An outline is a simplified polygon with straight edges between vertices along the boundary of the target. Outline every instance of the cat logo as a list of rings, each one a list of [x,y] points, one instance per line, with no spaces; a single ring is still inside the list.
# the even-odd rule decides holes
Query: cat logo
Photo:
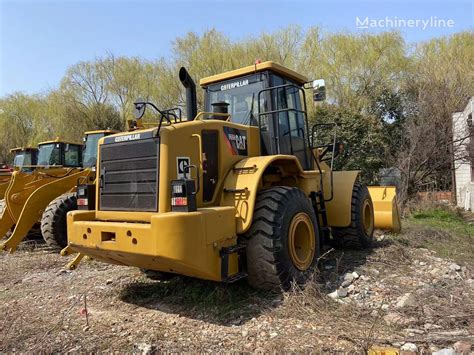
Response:
[[[115,142],[124,142],[128,141],[139,140],[140,138],[140,134],[131,134],[129,135],[119,136],[115,137]]]
[[[185,179],[188,174],[188,169],[185,168],[190,165],[190,158],[188,157],[177,157],[177,179]]]
[[[226,140],[227,145],[233,156],[234,155],[248,156],[247,139],[247,133],[245,130],[241,130],[229,127],[224,127],[224,132]]]

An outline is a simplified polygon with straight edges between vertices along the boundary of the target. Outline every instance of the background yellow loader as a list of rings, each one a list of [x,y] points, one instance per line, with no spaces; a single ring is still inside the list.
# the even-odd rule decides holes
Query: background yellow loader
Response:
[[[1,249],[12,252],[25,237],[35,224],[41,220],[43,236],[46,242],[53,247],[59,248],[65,244],[66,235],[65,230],[61,229],[60,222],[58,216],[61,212],[55,211],[56,206],[60,211],[63,205],[56,199],[61,198],[69,203],[74,198],[70,195],[61,197],[64,193],[73,193],[79,181],[92,183],[95,178],[95,163],[98,140],[106,135],[117,132],[109,130],[86,132],[84,137],[85,145],[84,153],[82,144],[70,143],[57,140],[40,143],[38,147],[38,164],[32,172],[15,171],[6,190],[3,208],[0,212],[0,236],[7,236],[7,240],[1,244]],[[65,227],[65,213],[62,217]],[[46,208],[48,213],[43,215]],[[56,203],[50,206],[51,201]]]
[[[12,172],[18,170],[22,170],[26,172],[31,171],[36,164],[37,160],[38,149],[29,147],[22,147],[11,149],[10,152],[14,154],[13,169],[0,169],[0,204],[3,199],[7,188],[11,180]]]
[[[259,288],[288,288],[292,282],[305,283],[317,264],[323,241],[331,237],[347,239],[361,247],[370,247],[375,226],[374,207],[368,188],[358,181],[359,171],[332,171],[331,166],[336,154],[335,141],[324,145],[309,127],[306,105],[306,88],[312,88],[315,101],[324,99],[324,87],[287,68],[272,62],[265,62],[203,79],[200,83],[205,92],[205,111],[197,114],[195,85],[185,69],[179,71],[180,80],[186,88],[188,122],[174,122],[161,112],[159,127],[105,137],[99,142],[98,163],[98,181],[94,198],[95,209],[68,213],[68,251],[75,251],[109,263],[134,266],[167,274],[179,274],[223,282],[233,282],[245,277],[252,286]],[[140,99],[136,104],[137,120],[142,117],[149,102]],[[80,198],[92,204],[91,197],[81,194]]]

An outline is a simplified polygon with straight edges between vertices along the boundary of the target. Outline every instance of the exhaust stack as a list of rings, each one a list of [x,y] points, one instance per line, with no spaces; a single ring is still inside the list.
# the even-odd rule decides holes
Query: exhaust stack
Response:
[[[196,86],[193,80],[185,68],[181,67],[179,71],[179,78],[181,82],[186,89],[186,115],[188,121],[194,120],[197,115],[197,105],[196,90]]]

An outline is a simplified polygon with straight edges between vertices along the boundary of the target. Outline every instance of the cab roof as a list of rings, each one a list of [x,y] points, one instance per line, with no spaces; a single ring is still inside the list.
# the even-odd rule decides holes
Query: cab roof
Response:
[[[10,149],[10,152],[14,153],[14,152],[31,151],[36,151],[37,149],[38,148],[30,147],[18,147]]]
[[[54,140],[47,141],[38,143],[38,146],[47,144],[58,143],[64,144],[79,145],[83,145],[80,143],[65,141],[61,140],[59,137]]]
[[[93,131],[88,131],[84,133],[84,135],[99,134],[103,133],[104,134],[115,134],[120,132],[121,131],[111,130],[95,130]]]
[[[243,76],[254,73],[261,72],[267,70],[274,72],[292,80],[301,85],[309,81],[305,76],[304,76],[292,70],[274,62],[270,61],[264,62],[234,70],[219,74],[204,78],[200,80],[200,84],[203,88],[210,84],[234,78]]]

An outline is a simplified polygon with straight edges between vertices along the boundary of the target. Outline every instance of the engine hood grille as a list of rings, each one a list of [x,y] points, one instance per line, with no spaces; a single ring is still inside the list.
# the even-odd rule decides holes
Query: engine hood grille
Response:
[[[100,145],[99,193],[99,209],[105,211],[157,211],[158,199],[159,157],[159,138],[147,138],[149,139],[113,142]]]

